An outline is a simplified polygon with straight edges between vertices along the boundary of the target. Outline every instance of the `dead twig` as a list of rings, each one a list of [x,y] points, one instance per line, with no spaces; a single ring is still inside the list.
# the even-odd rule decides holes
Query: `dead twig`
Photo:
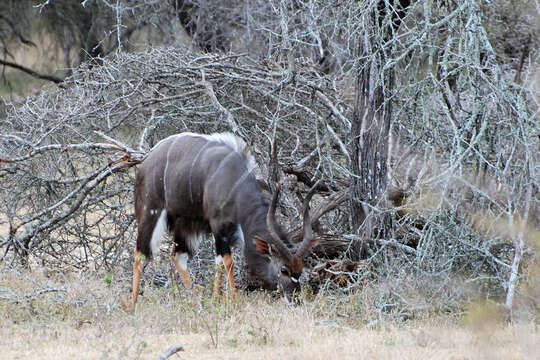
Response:
[[[181,345],[177,344],[177,345],[172,346],[158,357],[158,360],[164,360],[181,351],[183,351],[183,345]]]
[[[32,69],[26,67],[19,64],[3,60],[0,60],[0,64],[2,65],[11,67],[17,69],[30,75],[37,78],[45,80],[51,81],[58,84],[64,82],[64,79],[52,75],[44,74],[40,73]]]
[[[202,78],[201,83],[205,88],[213,104],[214,104],[231,128],[233,133],[245,138],[242,133],[233,116],[231,112],[220,103],[213,89],[212,85],[206,78],[204,70],[201,70]]]
[[[323,215],[333,210],[349,199],[349,194],[348,189],[346,189],[335,193],[329,196],[322,202],[319,205],[316,209],[311,212],[311,222],[312,226],[316,224]],[[288,237],[294,242],[298,242],[302,237],[302,225],[289,232]]]

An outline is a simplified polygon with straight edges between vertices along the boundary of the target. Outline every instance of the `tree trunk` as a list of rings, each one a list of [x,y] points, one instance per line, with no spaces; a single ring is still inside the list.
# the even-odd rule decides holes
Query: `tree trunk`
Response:
[[[367,60],[365,66],[360,72],[357,79],[357,96],[352,127],[352,171],[353,175],[351,193],[351,198],[353,229],[355,233],[368,237],[384,238],[388,233],[391,219],[382,219],[378,222],[372,209],[384,206],[384,195],[388,182],[388,171],[387,167],[389,151],[391,110],[391,101],[385,101],[383,84],[374,85],[370,80],[371,72],[379,70],[373,60]],[[393,82],[392,76],[390,74],[384,83],[386,90],[390,90]]]
[[[391,49],[386,45],[399,25],[401,19],[405,14],[405,8],[409,3],[402,7],[397,21],[394,17],[395,11],[390,17],[392,21],[386,21],[387,12],[386,1],[381,1],[376,8],[372,9],[369,18],[365,18],[366,22],[362,37],[359,41],[359,58],[362,59],[356,81],[356,96],[351,133],[353,137],[351,167],[352,174],[351,189],[351,208],[353,231],[362,238],[384,238],[388,236],[391,224],[390,215],[373,211],[385,206],[385,194],[388,183],[388,167],[392,105],[390,97],[394,84],[394,69],[390,68],[383,71],[387,56]],[[366,245],[362,242],[356,247],[359,257],[364,257],[366,253]]]

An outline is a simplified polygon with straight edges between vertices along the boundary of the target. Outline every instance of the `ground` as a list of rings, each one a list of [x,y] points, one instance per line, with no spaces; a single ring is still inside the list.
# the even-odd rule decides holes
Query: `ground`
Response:
[[[529,322],[509,321],[497,316],[489,316],[480,321],[472,321],[463,314],[425,316],[421,318],[397,321],[390,316],[366,323],[367,314],[362,314],[363,302],[352,297],[340,302],[332,295],[308,295],[300,305],[287,307],[281,299],[262,292],[240,294],[233,301],[225,297],[212,302],[205,288],[197,299],[182,291],[147,286],[134,314],[124,311],[121,304],[128,296],[130,275],[106,274],[79,272],[48,273],[41,270],[16,270],[3,267],[0,272],[0,359],[156,359],[171,346],[181,344],[185,350],[170,359],[444,359],[540,359],[540,333],[537,325]]]

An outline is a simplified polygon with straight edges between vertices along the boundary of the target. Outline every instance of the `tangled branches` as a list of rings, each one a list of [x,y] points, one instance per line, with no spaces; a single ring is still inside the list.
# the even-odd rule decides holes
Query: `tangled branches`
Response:
[[[265,179],[269,143],[276,137],[283,184],[282,214],[291,219],[299,218],[303,192],[321,177],[314,210],[325,249],[315,251],[321,256],[355,255],[359,244],[368,244],[367,260],[379,277],[393,276],[392,264],[440,278],[455,272],[480,286],[495,287],[497,296],[516,285],[522,258],[534,256],[532,250],[540,218],[538,200],[538,126],[535,116],[539,97],[523,85],[533,77],[532,66],[540,54],[529,49],[517,69],[499,62],[483,23],[478,1],[461,1],[432,9],[429,2],[414,4],[400,27],[387,37],[377,38],[385,55],[382,71],[396,71],[394,86],[383,85],[384,102],[393,102],[390,123],[389,180],[398,191],[386,194],[394,204],[374,206],[373,216],[390,213],[392,225],[385,238],[365,238],[352,233],[347,205],[351,175],[351,121],[356,89],[353,80],[362,66],[355,54],[356,41],[382,35],[365,31],[360,18],[369,14],[362,8],[318,7],[316,1],[288,9],[285,3],[272,7],[275,13],[259,12],[255,18],[268,26],[246,23],[249,29],[272,29],[256,32],[257,51],[247,54],[210,55],[184,49],[154,49],[144,53],[121,53],[79,66],[61,89],[7,105],[0,124],[0,247],[4,261],[28,257],[66,267],[113,267],[128,256],[127,246],[134,238],[132,191],[134,167],[157,141],[171,134],[186,131],[207,133],[231,131],[247,141],[261,168],[260,178]],[[335,63],[323,70],[313,52]],[[379,21],[393,21],[389,12]],[[271,54],[270,59],[261,60],[263,54]],[[376,73],[370,81],[381,81]],[[370,1],[371,7],[383,2]]]
[[[334,163],[346,170],[347,151],[337,134],[347,130],[346,107],[338,103],[327,83],[311,74],[299,74],[293,87],[281,86],[285,71],[276,67],[263,69],[250,65],[250,59],[244,56],[202,56],[182,50],[162,49],[139,55],[124,55],[104,60],[104,65],[81,67],[59,92],[28,99],[26,104],[7,108],[7,119],[2,121],[1,145],[2,211],[7,217],[1,220],[8,226],[8,234],[2,241],[4,257],[14,250],[14,254],[26,256],[30,253],[43,260],[65,262],[72,266],[110,266],[127,254],[126,245],[133,237],[133,219],[131,205],[131,191],[133,180],[133,166],[140,162],[148,149],[165,136],[184,131],[209,133],[229,130],[247,140],[262,165],[268,163],[266,150],[271,127],[277,122],[281,162],[305,175],[302,179],[307,185],[317,176],[326,178],[326,187],[344,188],[347,172],[334,170]],[[307,163],[315,170],[308,173],[304,170]]]

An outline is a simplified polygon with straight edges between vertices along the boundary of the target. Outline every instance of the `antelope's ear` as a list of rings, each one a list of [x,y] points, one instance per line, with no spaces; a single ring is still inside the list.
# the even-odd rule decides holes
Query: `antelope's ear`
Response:
[[[271,255],[271,251],[270,247],[268,243],[262,239],[256,236],[254,236],[253,242],[254,242],[256,250],[260,253],[264,255]]]

